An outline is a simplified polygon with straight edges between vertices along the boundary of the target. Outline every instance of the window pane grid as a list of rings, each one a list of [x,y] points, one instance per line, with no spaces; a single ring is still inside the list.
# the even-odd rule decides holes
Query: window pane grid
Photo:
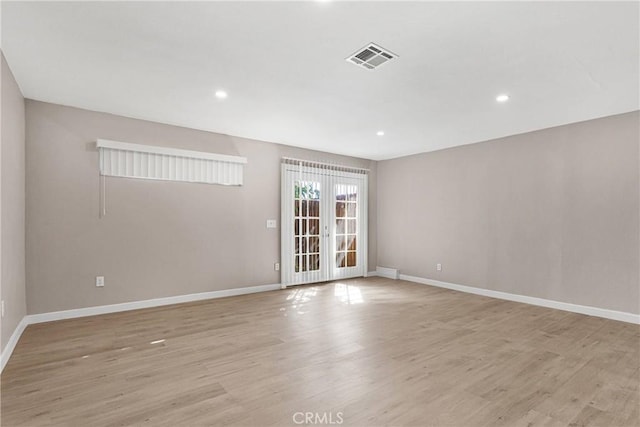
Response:
[[[357,187],[352,185],[344,185],[338,184],[336,188],[335,213],[336,219],[336,240],[335,244],[336,258],[336,268],[355,267],[357,262]]]
[[[316,271],[320,269],[320,185],[318,182],[306,181],[296,181],[294,185],[294,260],[295,272]]]

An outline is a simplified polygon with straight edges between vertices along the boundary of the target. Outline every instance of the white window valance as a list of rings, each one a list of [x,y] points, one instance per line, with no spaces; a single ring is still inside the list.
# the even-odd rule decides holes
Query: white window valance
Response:
[[[99,152],[100,175],[107,176],[203,183],[211,184],[234,185],[243,185],[243,167],[247,162],[247,158],[234,156],[155,146],[128,143],[108,140],[98,139],[96,144]]]

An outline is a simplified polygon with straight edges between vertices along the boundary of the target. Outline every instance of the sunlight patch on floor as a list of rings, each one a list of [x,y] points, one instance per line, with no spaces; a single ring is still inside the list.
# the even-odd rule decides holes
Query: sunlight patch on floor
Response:
[[[364,302],[361,291],[359,287],[342,283],[336,283],[334,286],[334,296],[339,299],[339,301],[345,304],[359,304]]]

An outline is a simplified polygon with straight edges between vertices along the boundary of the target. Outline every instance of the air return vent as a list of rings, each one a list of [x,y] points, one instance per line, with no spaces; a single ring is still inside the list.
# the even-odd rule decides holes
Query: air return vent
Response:
[[[346,58],[347,61],[365,69],[372,70],[393,59],[397,58],[397,55],[375,44],[371,43],[360,49],[353,54]]]

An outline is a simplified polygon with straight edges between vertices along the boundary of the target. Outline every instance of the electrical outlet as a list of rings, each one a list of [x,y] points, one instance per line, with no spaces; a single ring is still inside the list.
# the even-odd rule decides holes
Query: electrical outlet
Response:
[[[96,276],[96,287],[104,287],[105,283],[105,279],[104,276]]]
[[[273,220],[267,220],[266,223],[266,228],[273,228],[273,229],[277,228],[277,221],[272,219]]]
[[[438,263],[436,266],[437,271],[442,271],[442,264]]]
[[[5,302],[3,299],[1,302],[1,317],[4,317],[5,315]]]
[[[280,263],[278,262],[277,261],[274,265],[274,269],[275,271],[279,271],[280,269]]]

